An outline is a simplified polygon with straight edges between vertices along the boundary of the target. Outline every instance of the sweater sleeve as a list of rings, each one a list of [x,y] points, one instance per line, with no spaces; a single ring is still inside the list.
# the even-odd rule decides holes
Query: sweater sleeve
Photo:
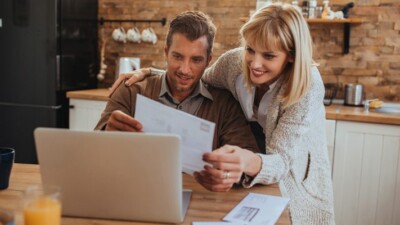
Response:
[[[106,126],[109,118],[112,112],[116,110],[120,110],[126,114],[133,116],[135,108],[134,107],[136,103],[136,95],[138,92],[139,88],[136,87],[136,85],[130,86],[132,87],[127,87],[121,83],[116,90],[110,97],[98,123],[95,128],[95,130],[101,130],[105,129]]]
[[[243,57],[243,48],[237,48],[230,50],[220,56],[214,64],[206,70],[202,78],[203,81],[213,86],[229,90],[237,100],[237,95],[235,87],[236,80],[238,76],[242,75],[243,71],[242,67]]]
[[[310,89],[306,95],[298,102],[292,105],[286,109],[279,112],[276,127],[266,141],[267,144],[266,151],[272,154],[259,154],[262,160],[262,165],[261,170],[258,175],[251,180],[247,179],[243,184],[244,187],[250,187],[257,183],[268,184],[279,182],[283,178],[287,176],[293,168],[293,160],[302,160],[306,163],[308,154],[307,149],[308,149],[307,145],[313,142],[313,138],[324,138],[322,137],[312,137],[310,129],[313,129],[313,124],[315,119],[320,118],[318,115],[324,112],[322,103],[324,94],[322,82],[320,79],[312,78],[312,84]],[[313,70],[313,77],[320,76],[318,71],[315,67]]]

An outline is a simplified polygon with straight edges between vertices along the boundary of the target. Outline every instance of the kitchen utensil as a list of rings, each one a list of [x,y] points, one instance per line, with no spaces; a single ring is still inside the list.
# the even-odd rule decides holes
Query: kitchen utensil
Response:
[[[127,40],[133,42],[140,43],[141,41],[141,36],[140,32],[137,27],[133,27],[127,31]]]
[[[344,105],[353,106],[363,106],[364,94],[364,89],[362,84],[354,83],[347,83],[349,84],[345,84],[344,101]]]
[[[123,27],[119,27],[114,30],[112,34],[112,38],[116,41],[122,42],[126,43],[126,33]]]
[[[325,92],[324,101],[323,101],[325,106],[328,106],[332,104],[333,100],[336,96],[338,88],[336,84],[332,83],[328,83],[326,84],[325,85]]]

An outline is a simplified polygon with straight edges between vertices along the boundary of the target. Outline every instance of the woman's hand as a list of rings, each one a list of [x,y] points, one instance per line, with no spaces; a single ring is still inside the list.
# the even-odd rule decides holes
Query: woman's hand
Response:
[[[117,88],[121,83],[121,82],[126,81],[123,83],[127,86],[129,86],[133,84],[134,83],[144,80],[145,77],[152,74],[150,68],[140,68],[142,69],[135,70],[127,73],[121,74],[119,76],[117,80],[115,81],[110,89],[110,93],[109,96],[111,96]]]
[[[250,176],[254,176],[257,175],[261,168],[261,158],[257,155],[250,151],[236,146],[226,145],[212,152],[203,154],[203,160],[211,165],[205,165],[203,172],[195,172],[194,176],[197,181],[208,190],[215,191],[229,191],[234,184],[240,181],[241,176],[244,173]]]

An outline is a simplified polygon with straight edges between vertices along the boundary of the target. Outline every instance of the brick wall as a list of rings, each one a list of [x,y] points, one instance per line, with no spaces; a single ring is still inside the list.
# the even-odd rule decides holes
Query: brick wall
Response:
[[[358,82],[364,84],[367,98],[379,98],[387,101],[400,102],[400,0],[354,0],[355,6],[350,12],[350,17],[360,17],[364,19],[363,24],[353,24],[351,29],[350,50],[348,54],[342,54],[343,40],[343,24],[309,24],[314,43],[314,59],[320,64],[319,68],[325,83],[338,83],[340,87],[349,82]],[[214,60],[225,51],[239,45],[239,38],[238,31],[243,23],[239,18],[249,16],[249,11],[255,8],[256,0],[117,0],[99,0],[99,17],[110,19],[156,19],[167,18],[167,24],[178,13],[187,10],[200,10],[209,14],[213,19],[218,29],[214,49]],[[163,50],[167,28],[159,23],[105,23],[99,30],[100,39],[106,42],[105,53],[105,62],[108,66],[105,80],[99,86],[106,87],[111,86],[115,76],[115,61],[121,56],[140,57],[142,61],[142,67],[150,66],[165,68],[164,54]],[[159,40],[155,45],[147,43],[119,43],[111,39],[112,30],[120,26],[127,30],[135,24],[141,31],[151,25],[157,34]],[[338,10],[351,0],[331,0],[330,4],[334,10]],[[322,0],[317,0],[320,5]]]

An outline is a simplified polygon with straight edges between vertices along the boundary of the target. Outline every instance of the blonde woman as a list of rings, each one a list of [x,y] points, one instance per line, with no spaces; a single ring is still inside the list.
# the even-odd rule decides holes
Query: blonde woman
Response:
[[[205,167],[203,171],[195,173],[196,180],[206,188],[213,191],[228,191],[234,183],[241,181],[244,187],[249,188],[256,184],[269,184],[278,183],[283,196],[290,197],[289,207],[292,224],[316,225],[327,224],[334,224],[333,194],[325,132],[325,110],[323,105],[324,87],[319,72],[313,63],[312,56],[312,42],[307,24],[300,13],[291,5],[278,3],[258,10],[240,30],[243,47],[231,50],[222,55],[206,72],[202,80],[213,85],[228,89],[240,103],[248,120],[257,122],[262,128],[265,138],[265,154],[256,154],[248,150],[235,146],[226,145],[214,151],[203,156],[203,160],[212,164]],[[146,73],[145,69],[138,73]]]

